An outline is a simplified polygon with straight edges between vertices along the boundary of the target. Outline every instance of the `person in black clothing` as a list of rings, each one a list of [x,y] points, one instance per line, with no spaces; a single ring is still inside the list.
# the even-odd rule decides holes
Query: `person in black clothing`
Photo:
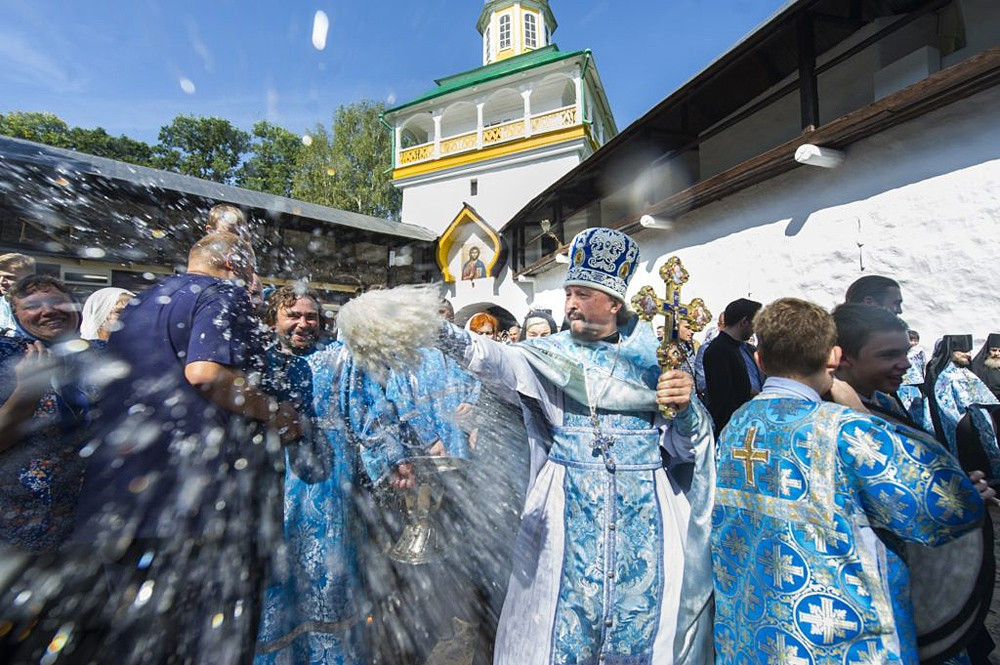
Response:
[[[1000,333],[991,333],[973,360],[971,370],[985,383],[992,393],[1000,399]]]
[[[736,409],[760,392],[763,380],[753,358],[754,348],[747,343],[753,333],[753,318],[763,305],[758,302],[742,298],[727,304],[724,314],[725,325],[719,335],[713,340],[704,353],[704,365],[709,412],[713,417],[716,435],[723,429]]]

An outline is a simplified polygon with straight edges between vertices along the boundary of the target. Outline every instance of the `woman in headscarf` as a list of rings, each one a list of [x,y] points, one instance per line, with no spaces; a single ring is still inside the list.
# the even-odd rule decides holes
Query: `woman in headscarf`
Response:
[[[523,324],[519,341],[536,338],[547,337],[558,332],[558,327],[553,317],[548,312],[541,310],[533,310],[528,312]]]
[[[499,320],[492,315],[486,312],[481,312],[472,316],[467,323],[467,329],[474,333],[486,336],[495,340],[499,340],[500,327]]]
[[[982,347],[972,361],[972,370],[986,385],[995,396],[1000,400],[1000,333],[991,333]]]
[[[66,285],[50,276],[30,275],[13,284],[9,293],[16,325],[17,336],[0,338],[0,543],[26,552],[39,553],[54,551],[72,532],[74,511],[83,475],[83,461],[78,452],[83,428],[89,420],[91,397],[81,386],[79,380],[90,357],[76,343],[79,320],[78,307]]]
[[[82,339],[107,341],[122,310],[135,295],[133,292],[118,287],[107,287],[96,291],[88,297],[84,305],[80,327],[80,335]]]

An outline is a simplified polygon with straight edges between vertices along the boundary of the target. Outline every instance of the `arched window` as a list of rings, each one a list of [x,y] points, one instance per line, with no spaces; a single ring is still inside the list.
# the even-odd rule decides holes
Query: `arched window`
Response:
[[[524,15],[524,24],[525,46],[527,48],[537,48],[537,25],[535,15],[529,13]]]
[[[504,14],[499,19],[499,50],[511,49],[511,18],[509,14]]]

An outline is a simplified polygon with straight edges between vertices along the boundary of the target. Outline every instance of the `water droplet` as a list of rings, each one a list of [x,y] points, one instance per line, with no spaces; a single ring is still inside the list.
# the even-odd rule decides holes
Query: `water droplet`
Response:
[[[154,553],[151,551],[146,551],[142,556],[138,562],[136,566],[140,569],[147,569],[151,564],[154,558]]]
[[[164,295],[157,297],[156,301],[158,304],[165,305],[170,304],[171,300],[170,296]]]
[[[136,608],[141,607],[147,603],[151,597],[155,583],[151,580],[148,580],[143,583],[138,592],[134,604]]]
[[[325,49],[329,27],[329,19],[326,13],[319,9],[315,14],[312,35],[312,44],[316,49],[321,51]]]
[[[87,340],[79,339],[71,340],[65,343],[63,348],[70,353],[79,353],[88,349],[90,345]]]
[[[246,468],[248,464],[247,459],[243,458],[238,458],[234,463],[234,468],[237,470],[242,470]]]
[[[214,630],[219,627],[223,624],[224,620],[224,615],[221,613],[216,613],[212,618],[211,626]]]
[[[313,138],[310,135],[306,134],[307,135],[303,135],[302,140],[303,145],[307,146],[311,146],[313,142]]]
[[[180,86],[183,92],[190,95],[194,94],[196,90],[195,84],[189,79],[185,77],[180,77],[179,82]]]
[[[80,252],[81,256],[85,258],[94,259],[100,259],[105,257],[106,253],[104,249],[97,247],[89,247],[87,248],[83,248]]]
[[[147,280],[148,281],[153,281],[155,278],[155,274],[151,272],[144,272],[142,275],[143,279]]]
[[[15,597],[14,602],[15,605],[22,605],[26,603],[31,597],[32,593],[31,591],[25,590],[20,593]]]

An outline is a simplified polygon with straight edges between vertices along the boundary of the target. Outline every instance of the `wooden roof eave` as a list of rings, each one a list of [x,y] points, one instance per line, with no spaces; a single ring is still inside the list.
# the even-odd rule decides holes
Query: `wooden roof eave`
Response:
[[[643,229],[638,220],[643,216],[677,217],[801,166],[793,160],[796,149],[805,143],[841,149],[853,143],[967,97],[1000,84],[1000,47],[993,48],[933,74],[924,79],[871,104],[814,129],[805,131],[797,137],[695,185],[654,203],[633,215],[609,225],[628,234]],[[555,268],[555,256],[567,249],[565,245],[520,270],[517,275],[531,275]]]

